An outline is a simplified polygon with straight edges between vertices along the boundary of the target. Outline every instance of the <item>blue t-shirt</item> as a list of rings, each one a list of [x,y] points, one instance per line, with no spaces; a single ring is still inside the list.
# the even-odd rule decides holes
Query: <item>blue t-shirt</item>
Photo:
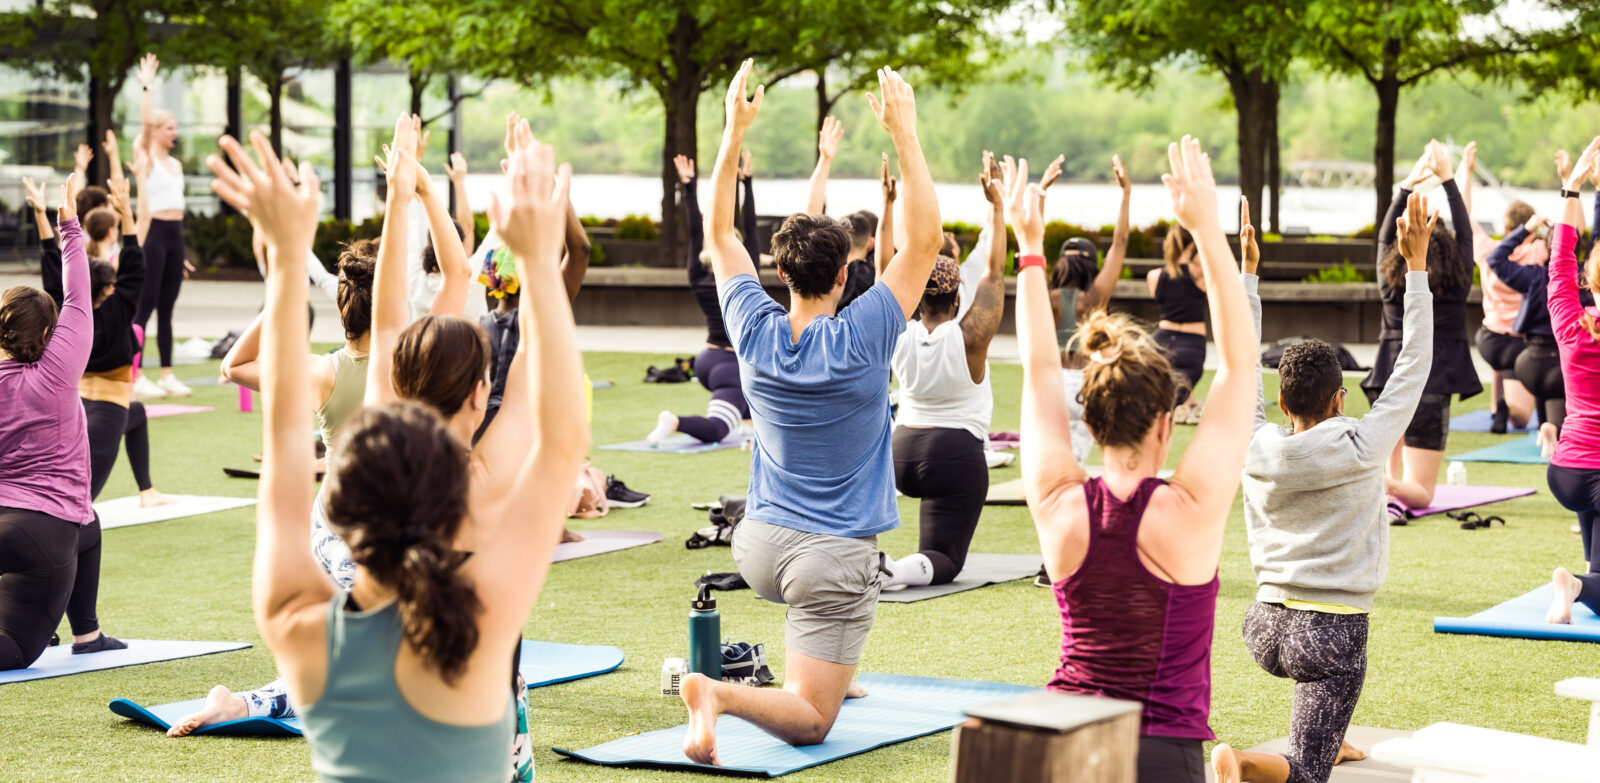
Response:
[[[809,324],[795,343],[786,311],[767,294],[754,276],[742,275],[727,281],[720,291],[721,309],[740,364],[742,385],[756,431],[746,512],[748,518],[807,532],[846,537],[865,537],[892,530],[899,525],[894,483],[889,402],[890,358],[906,323],[904,312],[886,284],[877,283],[835,317],[819,317]]]

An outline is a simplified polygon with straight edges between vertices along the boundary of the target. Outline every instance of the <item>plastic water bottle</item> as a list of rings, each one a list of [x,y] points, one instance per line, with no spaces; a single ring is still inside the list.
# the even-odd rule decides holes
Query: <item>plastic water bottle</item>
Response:
[[[715,598],[711,597],[709,585],[701,585],[697,598],[692,601],[689,617],[689,670],[716,680],[722,679],[720,619]]]
[[[1465,464],[1461,462],[1450,462],[1447,471],[1447,483],[1451,486],[1465,486],[1467,482],[1467,472]]]

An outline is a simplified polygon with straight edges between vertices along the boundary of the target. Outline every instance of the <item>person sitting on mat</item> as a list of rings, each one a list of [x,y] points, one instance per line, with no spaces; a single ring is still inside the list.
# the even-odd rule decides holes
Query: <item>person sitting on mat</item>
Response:
[[[1021,468],[1025,493],[1065,628],[1059,666],[1048,685],[1052,690],[1137,701],[1143,705],[1137,764],[1140,782],[1203,782],[1203,742],[1209,739],[1210,653],[1219,583],[1217,574],[1225,528],[1248,446],[1252,403],[1248,370],[1258,364],[1258,346],[1239,273],[1219,222],[1216,189],[1209,162],[1197,142],[1187,137],[1168,148],[1173,173],[1164,177],[1180,223],[1192,233],[1208,285],[1208,308],[1221,358],[1204,415],[1170,482],[1156,476],[1170,454],[1178,389],[1169,360],[1156,342],[1128,316],[1095,311],[1078,331],[1078,343],[1089,358],[1083,390],[1085,418],[1104,454],[1104,477],[1090,478],[1075,457],[1044,267],[1042,206],[1036,198],[1012,198],[1006,215],[1019,240],[1018,333],[1023,372]]]
[[[1534,412],[1535,398],[1516,380],[1515,367],[1517,358],[1526,347],[1523,336],[1512,328],[1522,299],[1521,294],[1496,276],[1488,263],[1488,256],[1498,243],[1486,233],[1477,221],[1472,221],[1473,251],[1481,283],[1483,321],[1474,339],[1479,354],[1494,372],[1490,386],[1492,419],[1489,432],[1502,435],[1510,427],[1525,428]],[[1517,264],[1536,264],[1542,270],[1549,257],[1548,243],[1541,237],[1531,235],[1510,253],[1510,259]],[[1460,167],[1462,174],[1462,202],[1470,214],[1475,186],[1476,142],[1469,142],[1465,147]],[[1534,208],[1518,199],[1508,206],[1504,215],[1503,234],[1510,234],[1534,216]]]
[[[1481,392],[1483,388],[1471,358],[1466,322],[1465,302],[1472,285],[1473,266],[1471,220],[1454,179],[1449,155],[1438,142],[1432,140],[1402,183],[1378,231],[1377,269],[1382,306],[1382,325],[1377,356],[1361,387],[1372,404],[1381,398],[1403,342],[1404,300],[1407,264],[1395,243],[1395,220],[1405,211],[1410,194],[1435,176],[1442,184],[1450,209],[1454,233],[1438,223],[1428,246],[1429,289],[1434,299],[1433,362],[1425,391],[1403,440],[1389,460],[1386,480],[1391,501],[1390,517],[1393,524],[1405,524],[1408,509],[1426,508],[1431,504],[1448,438],[1451,395],[1465,399]]]
[[[750,410],[741,387],[739,364],[725,326],[718,298],[717,282],[710,269],[708,253],[704,249],[703,221],[697,197],[697,176],[693,159],[678,154],[674,160],[682,189],[681,197],[689,233],[688,273],[690,288],[702,312],[707,328],[705,348],[695,357],[693,364],[694,377],[711,395],[705,416],[679,416],[667,410],[660,411],[655,428],[645,437],[650,444],[657,445],[674,432],[684,432],[702,443],[717,443],[750,420]],[[753,172],[750,153],[745,151],[738,173],[744,192],[742,240],[747,254],[754,260],[760,257],[753,186]]]
[[[892,442],[895,486],[902,495],[920,499],[919,550],[890,564],[883,588],[951,583],[961,571],[986,499],[989,482],[985,450],[993,407],[988,361],[988,349],[998,329],[1004,311],[1006,247],[1000,242],[991,242],[987,269],[977,283],[974,302],[962,319],[955,318],[962,275],[955,257],[939,255],[912,320],[897,342],[890,364],[901,389]],[[992,177],[992,153],[984,151],[980,183],[991,206],[990,229],[995,237],[1005,232],[1001,181]],[[892,217],[896,186],[884,155],[882,169],[884,204],[877,258],[887,261],[893,254]]]
[[[1306,340],[1286,348],[1281,359],[1278,401],[1291,427],[1268,424],[1262,387],[1258,379],[1254,430],[1243,472],[1244,513],[1258,592],[1243,621],[1243,637],[1252,657],[1267,673],[1295,680],[1288,754],[1240,752],[1223,743],[1213,749],[1211,761],[1218,783],[1327,783],[1333,765],[1365,756],[1343,740],[1365,680],[1369,613],[1386,574],[1389,538],[1383,477],[1387,460],[1415,412],[1432,365],[1433,302],[1425,269],[1435,214],[1427,220],[1422,195],[1411,194],[1405,215],[1398,217],[1398,247],[1407,263],[1404,340],[1383,396],[1361,420],[1343,416],[1346,392],[1338,354],[1323,340]],[[1244,284],[1259,336],[1261,311],[1256,270],[1260,258],[1246,204],[1242,204],[1240,241],[1244,260]]]
[[[561,504],[515,505],[510,498],[567,496],[589,437],[582,413],[581,367],[570,308],[560,292],[559,259],[569,167],[556,172],[550,147],[536,144],[523,123],[508,165],[510,200],[495,199],[488,213],[523,266],[531,301],[520,311],[526,340],[514,368],[541,391],[526,415],[504,410],[496,432],[518,427],[516,465],[485,466],[468,453],[465,439],[425,404],[382,404],[386,383],[369,376],[367,396],[381,398],[346,426],[339,456],[330,467],[326,509],[331,526],[348,541],[359,575],[350,590],[335,590],[303,545],[314,497],[305,477],[314,455],[302,432],[304,411],[311,403],[310,377],[300,353],[309,336],[298,314],[305,308],[304,252],[317,223],[319,194],[314,172],[303,164],[300,187],[292,187],[260,132],[251,135],[261,167],[228,137],[221,144],[240,175],[223,187],[243,200],[268,237],[273,252],[263,366],[265,451],[260,496],[254,593],[257,623],[288,682],[289,696],[299,709],[317,772],[323,781],[397,780],[505,781],[504,742],[513,732],[516,709],[505,688],[506,671],[557,544],[564,509]],[[415,175],[405,132],[399,132],[390,157],[392,217],[402,214]],[[396,236],[384,236],[379,257],[404,275]],[[389,294],[403,309],[405,296],[380,267],[374,298]],[[491,479],[474,503],[469,497],[474,475]],[[380,348],[387,323],[375,316],[374,345]],[[387,370],[390,363],[379,356],[370,366]],[[385,234],[402,234],[403,217]]]
[[[760,598],[788,605],[785,639],[788,671],[784,690],[776,691],[725,683],[694,672],[683,681],[682,696],[690,717],[683,753],[696,762],[718,764],[714,723],[722,712],[738,716],[792,745],[824,742],[846,697],[864,693],[851,682],[875,614],[880,581],[877,535],[898,527],[889,408],[890,357],[924,291],[942,241],[935,190],[917,138],[913,90],[891,68],[878,71],[882,100],[868,96],[875,114],[893,140],[902,168],[908,241],[869,290],[842,312],[835,309],[845,283],[849,235],[836,219],[801,213],[788,217],[773,238],[774,258],[792,296],[788,311],[768,296],[732,226],[736,156],[761,105],[764,89],[756,88],[753,101],[745,98],[752,61],[744,61],[726,94],[726,124],[715,170],[706,233],[723,312],[756,428],[746,515],[733,536],[732,549],[739,571]]]
[[[1552,258],[1548,272],[1548,308],[1554,334],[1558,343],[1566,397],[1566,417],[1546,474],[1553,497],[1565,508],[1577,513],[1588,573],[1576,576],[1563,566],[1553,570],[1554,597],[1546,616],[1549,623],[1570,623],[1572,602],[1581,602],[1592,611],[1600,613],[1600,536],[1595,529],[1600,513],[1600,331],[1594,312],[1580,303],[1576,261],[1577,229],[1583,218],[1579,193],[1584,181],[1600,169],[1600,137],[1595,138],[1580,157],[1562,191],[1565,203],[1563,217],[1552,234]],[[1585,269],[1585,282],[1593,291],[1600,282],[1600,264],[1591,258]]]
[[[7,412],[0,420],[0,671],[31,666],[49,645],[63,614],[71,612],[75,654],[126,648],[125,644],[103,633],[95,616],[101,549],[100,521],[90,503],[91,469],[85,410],[78,389],[94,343],[91,278],[81,230],[68,191],[73,178],[70,174],[57,219],[61,245],[62,303],[59,310],[48,294],[31,286],[17,285],[0,292],[0,399],[6,400]]]

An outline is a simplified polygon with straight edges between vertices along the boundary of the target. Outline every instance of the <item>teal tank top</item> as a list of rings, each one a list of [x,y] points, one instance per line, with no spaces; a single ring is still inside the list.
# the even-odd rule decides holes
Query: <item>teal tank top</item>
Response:
[[[491,725],[473,727],[444,724],[421,715],[402,697],[395,679],[395,660],[403,640],[403,623],[396,603],[363,612],[346,611],[349,591],[340,591],[330,603],[327,626],[328,664],[325,691],[315,703],[298,711],[312,751],[312,765],[322,783],[376,783],[401,780],[417,783],[506,783],[510,777],[515,704],[508,696],[505,714]]]

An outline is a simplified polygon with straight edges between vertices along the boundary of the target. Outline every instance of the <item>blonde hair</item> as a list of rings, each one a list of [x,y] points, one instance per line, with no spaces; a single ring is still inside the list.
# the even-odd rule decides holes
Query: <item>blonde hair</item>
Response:
[[[1169,278],[1176,279],[1182,274],[1180,260],[1186,251],[1194,248],[1194,240],[1190,232],[1180,226],[1172,226],[1167,232],[1163,245],[1164,266]]]
[[[1080,397],[1084,410],[1084,420],[1101,446],[1138,447],[1161,415],[1172,412],[1178,397],[1178,384],[1167,356],[1146,330],[1126,314],[1110,314],[1103,310],[1094,310],[1072,339],[1091,358],[1085,369]]]

